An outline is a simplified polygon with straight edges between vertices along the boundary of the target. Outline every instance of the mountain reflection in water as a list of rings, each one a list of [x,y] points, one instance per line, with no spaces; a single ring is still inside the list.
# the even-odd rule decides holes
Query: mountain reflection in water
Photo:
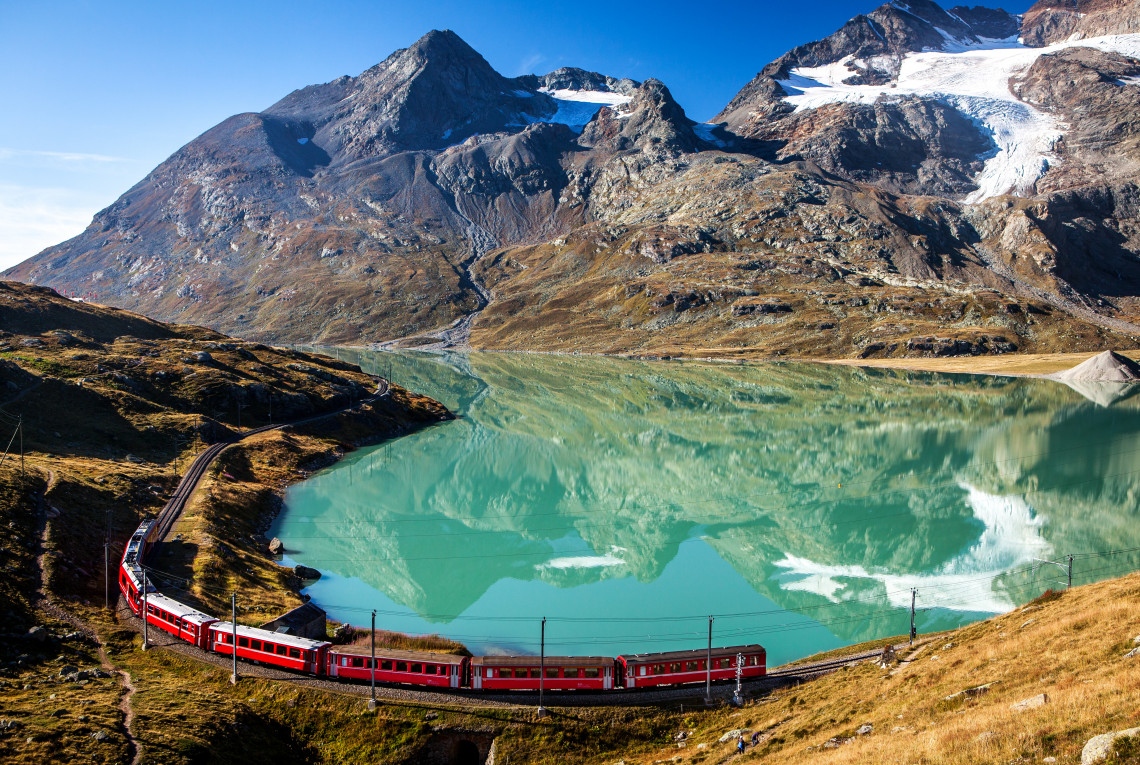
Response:
[[[774,663],[847,643],[907,632],[911,589],[917,587],[920,631],[948,628],[1010,608],[1053,586],[1064,571],[1036,560],[1140,546],[1134,485],[1140,454],[1140,398],[1121,397],[1108,407],[1052,381],[922,373],[789,363],[754,364],[651,363],[605,358],[488,353],[464,355],[390,354],[340,350],[341,357],[445,403],[462,418],[357,453],[291,490],[274,531],[289,551],[289,560],[318,568],[327,575],[307,591],[336,618],[366,625],[372,608],[385,628],[452,635],[476,650],[538,650],[538,618],[548,616],[548,652],[604,654],[703,646],[709,615],[715,615],[714,641],[721,644],[763,642]],[[1077,584],[1137,568],[1136,553],[1085,560],[1073,572]]]

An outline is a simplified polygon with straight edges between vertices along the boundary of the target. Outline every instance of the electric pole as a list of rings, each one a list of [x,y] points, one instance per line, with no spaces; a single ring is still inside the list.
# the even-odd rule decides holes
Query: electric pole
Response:
[[[21,477],[23,477],[25,473],[24,448],[23,445],[23,419],[21,414],[18,421],[19,440],[21,473]]]
[[[232,629],[231,633],[232,665],[233,670],[230,683],[236,685],[238,681],[237,654],[237,638],[236,609],[236,591],[231,595],[231,623]]]
[[[1070,553],[1067,557],[1068,564],[1067,571],[1068,576],[1067,585],[1067,589],[1071,589],[1072,583],[1073,561],[1074,556]]]
[[[376,611],[373,610],[371,616],[371,696],[368,707],[370,710],[375,708],[376,704],[375,693],[375,671],[376,667],[375,650],[375,628]]]
[[[706,694],[705,698],[706,704],[711,703],[711,652],[712,634],[713,616],[708,616],[708,637],[706,657]]]
[[[540,634],[540,678],[538,716],[542,717],[546,715],[546,711],[544,707],[544,691],[545,669],[545,632],[546,616],[541,619]]]
[[[910,629],[909,636],[910,644],[912,644],[916,636],[915,619],[915,606],[917,590],[916,588],[912,588],[912,600],[910,612]]]
[[[148,630],[147,579],[145,569],[141,565],[142,579],[141,585],[143,593],[142,603],[143,635],[142,650],[145,651],[148,649]]]

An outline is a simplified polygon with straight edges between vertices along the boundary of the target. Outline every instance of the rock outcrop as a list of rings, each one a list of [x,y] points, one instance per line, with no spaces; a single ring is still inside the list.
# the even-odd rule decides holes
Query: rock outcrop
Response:
[[[1044,46],[1073,38],[1082,39],[1112,34],[1131,34],[1140,33],[1140,7],[1132,0],[1039,0],[1025,13],[1022,28],[1022,38],[1027,45]]]

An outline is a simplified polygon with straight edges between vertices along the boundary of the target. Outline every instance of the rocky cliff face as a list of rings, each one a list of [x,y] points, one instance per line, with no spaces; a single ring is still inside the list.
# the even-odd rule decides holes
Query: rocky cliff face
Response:
[[[1140,7],[1132,0],[1040,0],[1024,14],[1022,36],[1026,45],[1045,46],[1074,38],[1083,39],[1107,35],[1140,33]]]
[[[825,40],[802,46],[766,66],[709,125],[694,123],[658,80],[640,83],[576,69],[506,79],[452,32],[433,32],[362,74],[295,91],[262,113],[235,115],[182,148],[96,218],[86,232],[10,270],[7,275],[67,289],[94,289],[106,300],[163,318],[201,323],[259,339],[364,343],[411,337],[413,343],[471,340],[484,347],[566,349],[673,355],[863,355],[991,352],[1095,347],[1140,332],[1140,236],[1137,232],[1137,85],[1140,36],[1040,50],[1017,44],[1018,19],[1002,11],[899,1],[856,18]]]

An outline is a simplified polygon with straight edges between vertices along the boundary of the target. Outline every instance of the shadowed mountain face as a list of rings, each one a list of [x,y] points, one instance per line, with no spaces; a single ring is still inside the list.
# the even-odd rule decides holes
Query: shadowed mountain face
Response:
[[[1129,343],[1140,330],[1140,236],[1136,230],[1135,73],[1129,38],[1098,49],[1068,47],[1045,55],[1015,43],[1019,20],[1002,11],[898,1],[857,17],[827,39],[799,47],[764,68],[709,125],[694,124],[660,81],[635,82],[573,68],[506,79],[453,32],[432,32],[362,74],[296,90],[262,113],[235,115],[186,145],[95,218],[86,232],[7,271],[9,277],[98,295],[104,301],[169,320],[199,323],[255,339],[365,343],[402,338],[419,345],[436,337],[488,347],[655,354],[867,356],[1082,349]]]

